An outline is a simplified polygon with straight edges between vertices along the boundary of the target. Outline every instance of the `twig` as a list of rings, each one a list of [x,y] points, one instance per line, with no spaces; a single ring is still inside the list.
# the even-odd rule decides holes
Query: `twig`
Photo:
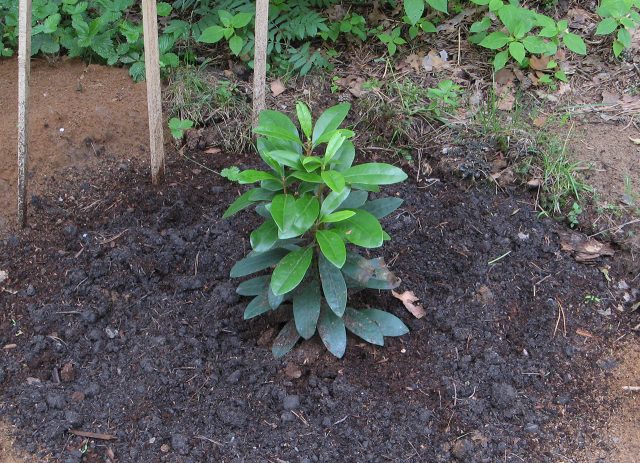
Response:
[[[631,224],[640,222],[640,218],[638,218],[629,221],[623,224],[611,227],[588,236],[588,238],[591,238],[610,231],[617,229],[619,229]]]
[[[626,391],[635,392],[640,392],[640,386],[623,386],[622,389]]]
[[[502,255],[488,262],[488,265],[492,265],[492,264],[496,263],[507,256],[513,251],[510,250],[508,251]]]

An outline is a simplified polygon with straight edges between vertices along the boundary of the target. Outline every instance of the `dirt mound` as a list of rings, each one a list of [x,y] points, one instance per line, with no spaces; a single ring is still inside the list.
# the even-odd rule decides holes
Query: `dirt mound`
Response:
[[[187,161],[176,161],[169,167],[167,186],[158,190],[144,181],[149,169],[118,161],[101,163],[99,171],[73,170],[52,195],[37,201],[33,228],[0,244],[3,266],[9,276],[0,295],[0,346],[11,345],[1,351],[0,414],[16,429],[17,446],[50,461],[116,461],[129,462],[311,461],[550,462],[576,453],[585,440],[599,439],[591,430],[591,393],[599,387],[596,371],[615,369],[608,347],[628,325],[629,314],[615,312],[606,316],[585,301],[585,295],[608,295],[607,281],[598,267],[579,264],[560,251],[557,223],[538,219],[528,199],[479,188],[461,188],[444,177],[426,187],[412,183],[383,190],[385,195],[399,193],[406,201],[399,213],[384,222],[393,239],[383,253],[408,290],[414,291],[427,308],[427,316],[416,321],[388,293],[364,292],[352,303],[387,308],[409,324],[411,333],[380,348],[350,340],[346,358],[337,361],[312,342],[304,344],[283,360],[273,360],[267,346],[278,318],[242,322],[242,313],[247,301],[238,297],[228,276],[231,263],[246,252],[248,232],[256,220],[250,212],[226,221],[220,215],[239,191],[226,181]],[[196,158],[214,169],[244,160],[221,156]],[[115,440],[87,440],[68,432],[73,429],[107,434]],[[609,259],[611,279],[623,278]]]
[[[127,70],[95,65],[87,65],[78,60],[62,60],[54,63],[41,59],[34,59],[32,63],[30,94],[30,131],[29,171],[30,193],[38,192],[42,180],[55,174],[56,169],[72,165],[85,165],[92,160],[107,153],[126,158],[146,155],[148,143],[146,88],[144,84],[135,84],[128,75]],[[15,215],[17,182],[17,59],[0,60],[0,140],[0,234],[12,222]]]

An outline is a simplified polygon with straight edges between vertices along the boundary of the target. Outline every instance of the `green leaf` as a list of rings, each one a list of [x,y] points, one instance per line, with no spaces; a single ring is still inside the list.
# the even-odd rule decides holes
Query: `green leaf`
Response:
[[[570,33],[566,33],[563,37],[563,42],[568,49],[577,54],[586,55],[587,51],[586,50],[586,46],[582,38],[576,34]]]
[[[225,28],[215,25],[207,28],[202,31],[202,33],[198,39],[199,42],[206,43],[214,44],[220,41],[224,36]]]
[[[257,316],[265,313],[271,310],[266,294],[262,294],[255,297],[247,306],[244,312],[243,316],[244,320],[248,320]]]
[[[333,264],[321,253],[318,257],[318,265],[321,283],[326,302],[333,312],[340,316],[344,313],[347,299],[347,288],[344,278],[340,269]]]
[[[448,1],[446,0],[427,0],[427,3],[433,8],[439,11],[444,13],[448,13],[447,5]]]
[[[423,31],[427,33],[436,33],[437,29],[435,25],[430,21],[424,20],[421,24],[420,26]]]
[[[494,69],[496,72],[505,67],[506,64],[509,58],[509,53],[507,49],[496,54],[493,61]]]
[[[275,358],[280,358],[287,354],[293,348],[300,338],[300,336],[297,331],[293,319],[285,325],[276,338],[272,346],[272,353]]]
[[[351,191],[349,195],[346,198],[339,206],[340,209],[356,209],[361,207],[367,201],[368,195],[367,191]]]
[[[254,15],[253,13],[247,12],[242,12],[237,14],[233,17],[231,21],[231,25],[236,29],[243,28],[249,24]]]
[[[484,38],[479,44],[482,47],[494,50],[499,49],[505,46],[509,42],[510,38],[507,34],[497,31],[493,32]]]
[[[300,161],[300,155],[296,152],[285,150],[274,150],[267,153],[269,157],[273,159],[277,162],[281,164],[295,169],[299,169],[302,167]]]
[[[383,336],[391,336],[389,337],[401,336],[408,333],[409,330],[405,324],[397,317],[385,311],[377,309],[366,309],[361,311],[362,314],[368,317],[377,323],[381,331]]]
[[[334,212],[325,216],[321,219],[321,223],[333,223],[342,221],[347,219],[355,215],[355,212],[350,210],[342,210],[340,211]]]
[[[330,310],[323,308],[317,326],[318,332],[322,341],[328,350],[335,356],[340,358],[344,355],[346,348],[346,342],[347,342],[345,325],[341,318],[335,314]]]
[[[616,30],[618,26],[617,21],[613,18],[609,17],[602,20],[598,25],[595,34],[600,35],[606,35],[610,34]]]
[[[267,220],[250,234],[250,242],[253,250],[259,252],[263,252],[271,249],[278,240],[278,228],[276,224],[273,220]]]
[[[299,123],[303,132],[307,138],[311,138],[312,132],[312,116],[309,109],[305,103],[299,101],[296,104],[296,110]]]
[[[343,172],[344,177],[346,182],[351,184],[353,183],[367,185],[386,185],[401,182],[407,179],[407,175],[400,168],[384,163],[366,163],[351,167]]]
[[[325,216],[329,214],[338,208],[346,199],[350,195],[351,191],[349,187],[345,187],[340,193],[333,192],[329,193],[323,201],[321,208],[320,213]]]
[[[163,2],[158,2],[157,5],[157,15],[161,17],[165,17],[171,14],[172,8],[172,7],[169,3]]]
[[[622,28],[618,30],[617,37],[617,41],[624,45],[625,48],[630,48],[632,40],[630,31],[625,28]]]
[[[302,160],[302,164],[305,169],[307,172],[311,172],[315,170],[321,166],[323,165],[322,159],[316,156],[305,156]]]
[[[421,19],[424,12],[424,6],[425,8],[424,0],[404,0],[404,7],[405,13],[411,25],[415,25]]]
[[[318,118],[313,131],[312,142],[314,147],[317,146],[317,140],[323,136],[326,133],[337,129],[346,117],[351,106],[349,103],[341,103],[328,109]]]
[[[335,232],[328,230],[318,230],[316,233],[316,238],[323,255],[334,265],[338,268],[342,268],[346,259],[346,248],[343,239]]]
[[[362,206],[362,209],[367,211],[377,218],[380,219],[392,213],[402,205],[403,201],[402,199],[394,197],[386,197],[369,201]]]
[[[297,171],[293,173],[290,176],[296,178],[305,182],[314,183],[322,183],[323,181],[322,177],[320,175],[313,173],[307,172]]]
[[[293,311],[296,329],[301,336],[305,339],[310,339],[315,333],[318,320],[320,314],[321,300],[320,284],[315,277],[294,293],[293,300]]]
[[[246,296],[255,296],[266,293],[269,283],[270,279],[270,275],[265,275],[250,279],[239,284],[236,291],[239,295]]]
[[[367,248],[376,248],[381,246],[383,242],[382,228],[377,218],[370,213],[361,209],[357,209],[353,217],[335,224],[335,229],[341,233],[345,239],[354,244]]]
[[[244,45],[244,39],[238,35],[234,35],[228,42],[230,49],[235,56],[241,55],[240,54]]]
[[[280,261],[289,251],[285,249],[278,248],[263,252],[252,252],[246,257],[237,262],[232,268],[230,272],[230,277],[235,278],[245,276],[265,269],[274,265]]]
[[[296,211],[296,201],[293,195],[285,194],[278,194],[272,200],[270,212],[280,232],[289,231],[295,217]]]
[[[514,41],[509,44],[509,52],[514,59],[519,63],[522,63],[526,55],[524,45],[520,42]]]
[[[541,54],[545,53],[548,49],[548,44],[542,38],[534,36],[528,36],[523,39],[522,43],[528,52],[536,54]]]
[[[284,294],[280,295],[275,295],[271,289],[270,286],[267,291],[267,297],[269,305],[270,306],[272,310],[276,310],[282,303],[285,297],[285,295]]]
[[[267,172],[250,169],[241,172],[238,174],[237,179],[240,184],[246,184],[253,183],[264,180],[275,180],[276,182],[280,182],[280,179],[272,174]]]
[[[624,51],[625,47],[620,41],[617,40],[613,42],[612,46],[614,54],[617,57],[619,57],[622,52]]]
[[[340,132],[336,132],[329,140],[326,148],[325,153],[323,160],[323,163],[326,164],[330,162],[344,142],[346,141],[346,137],[341,134]]]
[[[301,235],[309,229],[315,222],[319,215],[320,207],[318,200],[314,195],[306,194],[296,200],[295,209],[292,226],[290,231],[286,230],[282,233],[280,233],[280,238],[289,238]]]
[[[381,331],[377,323],[362,313],[347,306],[343,318],[346,328],[353,333],[371,344],[382,346],[384,345],[384,339]]]
[[[471,26],[470,28],[470,32],[475,33],[486,32],[484,31],[488,30],[492,23],[491,19],[489,17],[485,17],[480,21],[474,22]]]
[[[339,172],[330,170],[328,171],[323,171],[321,175],[322,179],[331,190],[337,193],[341,193],[345,187],[345,177]]]
[[[298,286],[304,277],[311,263],[313,252],[313,248],[303,248],[291,252],[280,261],[274,270],[271,281],[270,287],[275,295],[281,295],[293,290]]]
[[[230,217],[241,210],[251,205],[255,202],[261,200],[267,200],[272,193],[265,190],[259,188],[255,188],[248,191],[243,194],[234,201],[225,212],[222,218],[226,218]]]
[[[254,131],[258,134],[282,140],[294,142],[299,145],[303,145],[299,138],[298,130],[291,120],[284,114],[277,111],[269,110],[262,110],[258,119],[258,126]]]

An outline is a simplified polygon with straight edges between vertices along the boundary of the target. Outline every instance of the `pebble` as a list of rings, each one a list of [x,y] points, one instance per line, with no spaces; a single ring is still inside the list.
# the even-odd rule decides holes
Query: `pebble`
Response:
[[[230,384],[235,384],[239,382],[242,372],[240,369],[235,371],[228,376],[226,381]]]
[[[524,431],[528,433],[538,433],[539,429],[539,427],[538,425],[533,423],[529,423],[524,427]]]
[[[28,285],[28,286],[26,290],[26,295],[30,297],[34,296],[36,293],[36,291],[33,285]]]
[[[282,403],[283,403],[283,408],[286,410],[293,410],[299,407],[300,405],[300,399],[298,395],[288,395],[286,396],[285,396]]]
[[[110,327],[106,327],[105,329],[105,333],[106,333],[108,338],[110,339],[114,339],[118,334],[118,330]]]
[[[184,435],[180,434],[173,434],[171,437],[171,445],[174,450],[181,455],[187,455],[191,450],[187,439]]]

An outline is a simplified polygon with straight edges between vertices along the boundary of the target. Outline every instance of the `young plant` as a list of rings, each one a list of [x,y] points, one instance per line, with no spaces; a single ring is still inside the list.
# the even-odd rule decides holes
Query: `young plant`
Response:
[[[222,40],[223,38],[227,40],[231,52],[236,56],[240,55],[248,41],[246,35],[247,31],[246,29],[253,18],[254,14],[249,12],[241,12],[234,15],[225,10],[219,10],[218,14],[221,25],[213,25],[203,30],[198,40],[200,42],[214,44]]]
[[[384,345],[384,336],[399,336],[408,332],[407,327],[396,317],[384,311],[372,308],[360,310],[347,306],[348,288],[393,289],[400,281],[391,273],[382,259],[367,259],[352,249],[347,249],[346,243],[368,249],[380,247],[389,237],[378,221],[402,205],[402,199],[391,197],[368,200],[368,191],[379,191],[379,186],[402,182],[408,177],[402,170],[389,164],[369,163],[354,165],[355,149],[352,141],[353,131],[338,128],[347,115],[350,105],[345,103],[331,107],[320,116],[314,126],[310,111],[304,103],[298,103],[296,109],[301,132],[287,116],[277,111],[264,111],[259,115],[257,149],[268,170],[244,170],[237,175],[240,184],[261,184],[243,194],[230,205],[223,217],[228,217],[252,205],[265,221],[249,235],[252,251],[231,268],[231,277],[242,277],[276,266],[270,274],[255,277],[240,284],[237,291],[241,295],[254,297],[244,311],[244,319],[250,319],[278,308],[286,301],[291,301],[293,317],[280,332],[274,342],[272,352],[277,357],[284,356],[301,338],[310,339],[317,331],[326,348],[337,357],[342,357],[346,347],[346,329],[372,344]]]
[[[632,38],[631,32],[640,25],[640,14],[638,11],[640,4],[640,0],[603,0],[600,6],[597,10],[598,15],[603,18],[598,25],[596,31],[596,35],[610,35],[617,31],[612,47],[615,56],[619,57],[623,50],[630,47]]]
[[[169,119],[168,125],[172,136],[175,140],[182,140],[185,132],[193,127],[194,123],[192,120],[174,118]]]
[[[396,27],[388,33],[382,32],[377,35],[378,39],[387,46],[387,49],[390,56],[393,56],[397,51],[398,45],[406,44],[406,41],[400,36],[401,32],[401,27]]]
[[[462,88],[450,80],[445,80],[438,83],[437,87],[429,89],[427,93],[431,101],[428,108],[436,117],[441,117],[443,113],[451,113],[459,107],[459,99]]]

